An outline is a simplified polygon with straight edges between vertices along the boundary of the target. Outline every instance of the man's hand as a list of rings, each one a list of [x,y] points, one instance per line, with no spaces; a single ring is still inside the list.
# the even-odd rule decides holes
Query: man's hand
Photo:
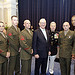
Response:
[[[37,58],[38,60],[39,56],[38,53],[37,55],[36,53],[35,58]]]
[[[75,59],[75,55],[72,55],[72,59]]]
[[[32,50],[31,54],[33,54],[33,49],[30,50]]]
[[[9,58],[10,56],[10,52],[7,52],[7,53],[6,57]]]
[[[21,46],[19,49],[19,53],[21,50]]]

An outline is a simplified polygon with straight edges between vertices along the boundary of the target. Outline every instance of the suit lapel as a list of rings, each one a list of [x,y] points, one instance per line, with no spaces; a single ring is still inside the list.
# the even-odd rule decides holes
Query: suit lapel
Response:
[[[47,30],[46,29],[47,40],[48,42],[48,38],[49,39]]]
[[[44,34],[43,33],[39,27],[39,31],[41,35],[39,35],[43,37],[46,42],[47,40],[45,38]],[[47,33],[46,32],[46,34],[47,34]]]

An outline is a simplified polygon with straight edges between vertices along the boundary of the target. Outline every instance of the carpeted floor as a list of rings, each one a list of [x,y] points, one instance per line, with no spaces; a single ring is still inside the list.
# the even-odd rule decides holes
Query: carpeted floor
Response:
[[[61,75],[60,68],[60,64],[57,62],[55,62],[54,71],[54,75]],[[32,57],[32,61],[31,70],[31,75],[34,75],[35,65],[35,59],[36,58]],[[74,75],[74,64],[75,60],[72,60],[71,65],[71,75]],[[50,75],[48,71],[47,75]]]

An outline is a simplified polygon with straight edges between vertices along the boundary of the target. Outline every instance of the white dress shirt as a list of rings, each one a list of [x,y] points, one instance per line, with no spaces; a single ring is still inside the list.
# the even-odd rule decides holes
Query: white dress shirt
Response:
[[[40,26],[40,28],[41,30],[44,35],[44,36],[47,41],[47,37],[46,30],[41,28]]]

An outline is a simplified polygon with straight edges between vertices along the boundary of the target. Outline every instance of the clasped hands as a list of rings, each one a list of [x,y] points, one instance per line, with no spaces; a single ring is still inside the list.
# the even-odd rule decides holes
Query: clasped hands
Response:
[[[9,58],[10,56],[10,52],[7,52],[6,57]]]

